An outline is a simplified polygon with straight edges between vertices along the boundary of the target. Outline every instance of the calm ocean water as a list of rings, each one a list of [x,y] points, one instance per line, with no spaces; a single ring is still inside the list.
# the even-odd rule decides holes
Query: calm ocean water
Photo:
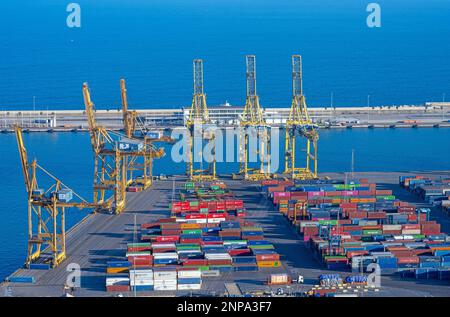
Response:
[[[203,58],[205,65],[205,84],[209,105],[221,104],[226,100],[235,105],[242,105],[245,99],[245,54],[257,55],[258,91],[263,106],[289,106],[291,95],[290,54],[302,53],[304,62],[304,90],[310,106],[329,105],[331,92],[336,106],[364,106],[369,93],[373,105],[408,104],[442,100],[443,92],[450,98],[450,41],[450,3],[446,0],[380,0],[382,11],[382,28],[370,29],[365,25],[367,1],[343,0],[339,1],[281,0],[137,0],[123,1],[115,0],[77,1],[82,7],[82,29],[67,29],[65,8],[69,1],[54,0],[2,2],[0,25],[0,109],[32,109],[35,95],[37,109],[83,109],[81,85],[85,80],[89,82],[97,108],[114,108],[120,105],[119,78],[126,77],[130,106],[134,108],[167,107],[171,108],[190,105],[192,90],[192,58]],[[322,131],[320,143],[320,171],[341,171],[350,169],[351,149],[356,151],[356,170],[429,170],[448,169],[450,165],[450,129],[426,129],[387,130]],[[25,192],[14,135],[0,135],[2,222],[0,226],[0,279],[23,263],[26,250],[26,215]],[[25,136],[30,158],[37,157],[41,163],[85,198],[91,198],[92,158],[87,134],[33,134]],[[167,165],[170,156],[156,163],[156,173],[184,172],[184,165]],[[75,210],[68,212],[68,225],[76,223],[85,213]],[[219,172],[226,171],[228,166],[218,165]]]

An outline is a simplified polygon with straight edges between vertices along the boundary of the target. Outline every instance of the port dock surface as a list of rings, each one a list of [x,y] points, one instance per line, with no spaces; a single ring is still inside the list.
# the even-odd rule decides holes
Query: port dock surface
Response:
[[[64,284],[68,276],[67,267],[70,263],[78,263],[81,268],[81,288],[75,290],[74,296],[113,296],[105,292],[106,262],[110,260],[123,259],[126,251],[126,244],[133,241],[135,219],[138,229],[140,224],[156,219],[169,216],[169,204],[172,200],[174,179],[176,189],[180,188],[187,178],[180,176],[156,181],[150,189],[137,193],[128,193],[128,204],[125,212],[119,215],[114,215],[98,213],[90,215],[70,230],[67,236],[67,258],[59,267],[48,270],[37,270],[19,269],[11,275],[18,276],[34,276],[35,284],[20,284],[4,282],[0,287],[0,296],[62,296],[64,292]],[[231,179],[228,175],[221,178],[238,199],[243,199],[247,214],[247,218],[263,228],[266,241],[270,241],[281,256],[282,268],[261,269],[257,272],[236,272],[224,273],[218,277],[203,278],[202,290],[194,293],[212,296],[226,293],[225,283],[236,283],[242,293],[251,293],[268,291],[272,288],[264,284],[270,273],[288,273],[294,278],[300,274],[304,276],[305,284],[292,284],[289,291],[296,292],[305,291],[316,285],[318,275],[328,272],[312,254],[307,245],[302,241],[284,216],[273,208],[271,203],[258,191],[258,184]],[[381,289],[364,291],[360,289],[352,289],[347,291],[359,293],[364,296],[450,296],[450,286],[447,281],[433,281],[409,279],[401,279],[394,276],[382,276]],[[441,172],[412,172],[384,173],[378,172],[354,173],[354,178],[366,178],[378,184],[383,189],[391,189],[397,198],[424,207],[431,207],[398,185],[398,175],[450,176],[450,170]],[[437,209],[433,207],[431,219],[436,220],[441,224],[442,232],[450,233],[450,218]],[[156,292],[139,293],[140,296],[171,296],[190,295],[180,292]],[[338,179],[345,179],[344,173],[322,173],[321,177],[327,176]],[[134,296],[129,293],[124,296]]]
[[[359,107],[309,107],[308,112],[312,120],[323,127],[335,128],[358,127],[362,128],[423,127],[450,127],[450,103],[426,103],[422,105],[418,105]],[[3,132],[12,131],[14,125],[19,125],[32,131],[45,132],[50,129],[55,132],[60,131],[87,131],[88,124],[85,110],[53,110],[47,111],[11,110],[9,111],[0,111],[0,127]],[[189,115],[189,107],[171,109],[135,109],[141,125],[151,128],[171,128],[184,126]],[[239,122],[239,118],[245,108],[241,106],[231,107],[208,107],[210,120],[222,127],[233,127]],[[95,113],[97,122],[109,130],[119,130],[123,128],[123,117],[121,109],[116,108],[107,110],[96,110]],[[263,116],[267,123],[273,126],[280,126],[284,124],[289,116],[290,108],[268,108],[262,108]]]

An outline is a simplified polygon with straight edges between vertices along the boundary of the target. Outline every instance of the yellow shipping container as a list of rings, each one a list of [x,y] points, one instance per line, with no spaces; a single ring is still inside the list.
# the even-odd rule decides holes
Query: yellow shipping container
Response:
[[[281,261],[257,261],[257,266],[260,267],[280,267],[281,265]]]
[[[109,274],[126,273],[130,270],[129,269],[128,267],[108,267],[107,269],[107,273]]]
[[[182,223],[181,225],[181,229],[199,229],[201,228],[199,224],[193,223]]]

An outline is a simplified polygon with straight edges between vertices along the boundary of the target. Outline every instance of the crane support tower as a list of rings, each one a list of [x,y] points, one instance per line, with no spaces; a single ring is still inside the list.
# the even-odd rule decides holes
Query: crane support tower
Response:
[[[256,181],[264,179],[268,179],[272,177],[270,170],[270,128],[265,122],[256,89],[256,59],[254,55],[246,55],[246,86],[247,94],[245,107],[240,119],[239,155],[240,167],[239,174],[244,176],[244,179],[249,180]],[[250,154],[249,137],[252,136],[257,142],[256,155],[259,161],[259,167],[250,167],[249,164],[251,153]]]
[[[127,169],[125,157],[121,152],[117,144],[111,135],[104,127],[97,125],[95,118],[95,111],[87,83],[83,83],[83,93],[90,134],[91,143],[94,154],[94,179],[93,188],[94,194],[93,199],[94,203],[102,204],[106,203],[110,212],[121,213],[125,207],[127,176]]]
[[[187,163],[187,170],[186,172],[190,180],[195,181],[216,180],[215,136],[214,129],[207,129],[211,123],[210,119],[204,91],[203,62],[200,58],[193,61],[193,96],[192,105],[187,119],[185,124],[188,132],[188,149],[189,157]],[[212,156],[207,164],[207,168],[203,170],[203,149],[204,141],[209,144],[212,149]],[[200,168],[196,169],[194,165],[196,147],[194,146],[196,138],[201,138],[200,161]]]
[[[61,181],[38,164],[36,159],[29,162],[20,127],[15,127],[15,133],[26,187],[28,204],[28,251],[25,265],[28,267],[33,263],[49,264],[53,267],[57,266],[66,258],[65,219],[66,208],[71,208],[75,207],[80,209],[89,208],[95,208],[99,207],[97,204],[89,203],[78,195]],[[40,181],[43,175],[45,178],[45,183],[50,185],[46,190],[38,181],[38,174]],[[70,201],[75,198],[78,201]]]
[[[289,116],[286,122],[285,139],[285,169],[284,173],[288,175],[293,179],[317,179],[317,174],[318,159],[317,152],[317,142],[319,138],[318,131],[318,127],[309,117],[305,98],[302,87],[302,60],[300,55],[292,55],[292,76],[293,98]],[[306,155],[304,167],[296,167],[296,136],[306,139]]]
[[[128,102],[126,84],[124,79],[120,79],[120,83],[124,131],[127,138],[131,139],[136,138],[144,141],[145,148],[151,149],[148,155],[144,155],[140,160],[138,156],[126,156],[125,158],[128,168],[127,185],[133,184],[137,184],[141,186],[145,189],[152,185],[153,173],[153,158],[160,158],[165,155],[164,148],[154,149],[154,142],[166,142],[170,143],[174,142],[171,138],[160,135],[155,136],[155,134],[148,133],[148,131],[140,119],[138,121],[137,110],[128,110]]]

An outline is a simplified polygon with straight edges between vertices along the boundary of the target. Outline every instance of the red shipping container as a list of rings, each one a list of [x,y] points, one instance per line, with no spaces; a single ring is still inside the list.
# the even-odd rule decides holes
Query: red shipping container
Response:
[[[250,256],[252,253],[250,249],[232,249],[227,252],[232,256]]]
[[[410,256],[408,257],[398,257],[397,262],[400,264],[408,263],[412,263],[416,264],[419,263],[420,260],[419,257],[415,256]]]
[[[276,185],[278,184],[278,180],[265,180],[261,181],[261,184],[262,186],[267,185]]]
[[[278,254],[260,254],[256,255],[256,260],[259,261],[279,261],[280,259],[280,255]]]
[[[370,254],[369,253],[369,251],[365,250],[359,250],[357,251],[348,251],[346,254],[347,258],[351,258],[355,256],[366,255]]]
[[[357,208],[357,204],[355,203],[341,203],[340,206],[342,208],[352,208],[356,209]]]
[[[221,241],[203,241],[202,240],[201,245],[223,245],[223,242]]]
[[[184,218],[189,219],[205,219],[207,218],[207,214],[203,214],[193,213],[194,214],[189,214]]]
[[[186,260],[183,260],[182,263],[183,266],[204,266],[208,265],[208,261],[205,259],[190,259]]]
[[[314,235],[318,235],[319,231],[319,228],[315,226],[314,227],[312,226],[308,226],[303,228],[303,233],[306,235],[310,235],[308,236]]]
[[[211,266],[218,265],[231,265],[232,263],[232,261],[231,260],[223,259],[213,259],[215,260],[209,259],[211,260],[207,260],[207,265]]]
[[[410,250],[391,250],[393,251],[389,251],[397,257],[409,257],[414,256],[414,252],[413,252]]]
[[[362,227],[357,225],[351,225],[349,226],[344,226],[342,227],[344,232],[353,231],[357,231],[362,230]]]
[[[156,222],[151,222],[153,223],[147,223],[141,224],[141,229],[144,229],[157,228],[161,225],[160,224]]]
[[[207,218],[226,218],[226,213],[209,213],[208,215],[207,213]]]
[[[368,219],[385,219],[386,217],[386,212],[382,212],[376,211],[378,212],[369,212],[367,213]]]
[[[175,235],[179,235],[183,232],[182,231],[181,229],[163,229],[165,230],[161,230],[161,234],[167,236]]]
[[[128,292],[130,289],[129,285],[113,285],[109,286],[106,286],[107,292]]]
[[[404,224],[403,226],[402,224],[402,229],[407,230],[415,230],[420,229],[420,224]]]
[[[177,235],[166,235],[162,236],[158,236],[156,239],[157,242],[178,242],[179,240],[179,236]]]
[[[245,239],[250,241],[250,240],[252,241],[263,240],[264,236],[263,238],[263,235],[257,235],[259,236],[253,235],[249,236],[242,236],[242,239]]]
[[[172,223],[176,222],[176,218],[162,218],[157,221],[160,223]]]

